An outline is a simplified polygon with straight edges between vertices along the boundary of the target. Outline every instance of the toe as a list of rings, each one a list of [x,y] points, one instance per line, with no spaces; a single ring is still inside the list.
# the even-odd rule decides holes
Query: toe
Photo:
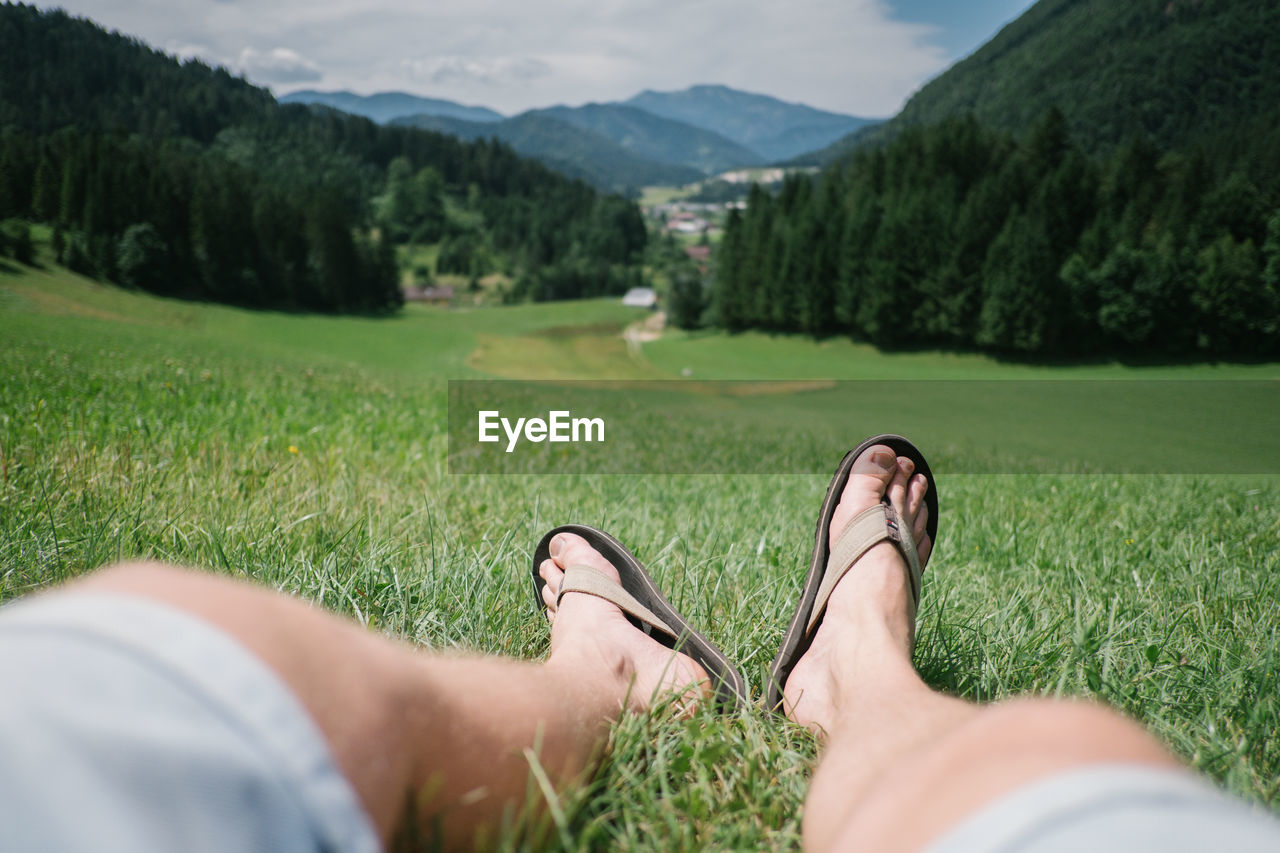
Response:
[[[849,491],[850,487],[866,489],[882,492],[895,472],[896,460],[894,452],[887,445],[874,445],[863,452],[855,461],[850,471],[850,479],[845,491]]]
[[[914,469],[914,463],[906,457],[897,457],[897,467],[886,493],[892,506],[901,514],[907,514],[909,485]]]
[[[565,533],[561,532],[554,536],[549,543],[548,548],[551,558],[561,563],[561,558],[571,542],[581,538],[575,534]]]
[[[931,553],[932,545],[931,537],[926,533],[918,539],[918,552],[922,567],[927,562]]]
[[[539,567],[539,575],[545,582],[541,592],[542,598],[547,608],[548,617],[552,619],[557,608],[557,598],[564,575],[562,570],[557,566],[553,560],[549,559],[543,561]]]
[[[833,539],[838,536],[852,517],[861,511],[880,502],[898,470],[897,459],[893,451],[885,445],[874,445],[864,451],[855,461],[837,507],[833,515],[829,533]]]
[[[927,530],[928,512],[927,506],[920,506],[915,516],[912,528],[913,539],[918,543],[925,534]]]
[[[548,547],[555,566],[562,571],[572,565],[585,565],[600,572],[615,581],[619,580],[619,576],[612,564],[582,537],[576,534],[565,532],[554,537]]]
[[[928,489],[928,482],[924,474],[915,474],[910,480],[908,488],[906,505],[908,514],[916,515],[924,504],[924,499]]]
[[[551,559],[546,559],[539,565],[539,575],[546,583],[551,588],[554,593],[558,593],[559,587],[563,577],[563,570]]]

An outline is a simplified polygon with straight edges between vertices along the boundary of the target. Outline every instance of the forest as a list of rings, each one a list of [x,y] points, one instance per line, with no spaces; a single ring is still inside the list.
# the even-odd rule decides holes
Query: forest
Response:
[[[50,223],[59,262],[90,276],[157,293],[250,306],[312,311],[377,313],[395,310],[402,302],[394,245],[405,241],[451,241],[453,263],[475,273],[498,264],[516,280],[515,291],[527,297],[576,297],[619,291],[633,280],[646,241],[643,221],[636,205],[560,175],[492,140],[468,142],[418,129],[380,126],[366,119],[322,108],[278,104],[268,92],[198,60],[178,61],[137,41],[57,10],[46,12],[21,4],[0,5],[0,222],[0,246],[16,256],[23,244],[21,221]]]
[[[792,177],[777,193],[753,190],[746,213],[732,218],[717,256],[717,274],[709,296],[685,293],[676,322],[854,337],[884,347],[978,348],[1024,357],[1270,358],[1280,353],[1280,56],[1268,34],[1280,24],[1280,5],[1219,0],[1145,0],[1120,4],[1099,0],[1041,0],[974,53],[922,88],[895,118],[814,155],[829,166],[818,178]]]
[[[1090,157],[1073,141],[1061,112],[1053,108],[1022,139],[982,127],[972,116],[904,130],[886,146],[860,150],[815,178],[791,176],[775,195],[754,187],[744,213],[732,215],[719,250],[709,312],[690,305],[676,321],[691,327],[702,318],[731,330],[754,328],[816,335],[846,334],[882,347],[947,346],[1051,357],[1133,353],[1186,356],[1272,357],[1280,352],[1280,212],[1275,185],[1262,182],[1239,161],[1213,159],[1198,145],[1186,151],[1162,151],[1145,136],[1135,136],[1106,158]]]

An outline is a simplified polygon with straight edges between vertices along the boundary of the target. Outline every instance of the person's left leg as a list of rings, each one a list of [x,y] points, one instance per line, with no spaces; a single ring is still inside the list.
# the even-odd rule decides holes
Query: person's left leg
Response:
[[[294,599],[248,584],[153,563],[133,563],[102,570],[74,583],[68,588],[121,593],[166,603],[200,617],[232,635],[282,677],[318,725],[386,844],[413,819],[422,833],[440,832],[445,847],[469,845],[520,809],[527,795],[531,762],[536,760],[556,788],[571,784],[591,771],[611,724],[625,707],[638,710],[674,690],[693,702],[705,691],[706,675],[691,659],[671,652],[634,628],[615,606],[592,596],[567,595],[557,609],[554,601],[564,565],[585,563],[607,574],[614,569],[581,538],[564,533],[552,543],[552,558],[540,569],[547,580],[553,617],[551,657],[542,664],[471,656],[449,657],[415,651]]]
[[[882,541],[867,552],[836,587],[810,648],[797,664],[784,688],[789,718],[811,728],[823,738],[823,752],[805,804],[804,837],[806,850],[855,849],[886,850],[919,849],[995,800],[1019,788],[1069,770],[1108,764],[1176,772],[1180,765],[1141,727],[1102,706],[1031,698],[983,707],[935,692],[924,683],[912,665],[913,608],[906,564],[894,546]],[[896,458],[889,446],[870,447],[854,466],[831,524],[832,540],[859,511],[879,503],[886,494],[905,524],[912,524],[921,560],[926,561],[933,545],[926,533],[925,481],[906,457]]]

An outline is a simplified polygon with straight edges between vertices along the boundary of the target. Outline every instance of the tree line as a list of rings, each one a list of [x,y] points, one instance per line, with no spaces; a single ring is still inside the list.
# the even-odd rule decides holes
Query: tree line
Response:
[[[970,117],[905,130],[885,147],[860,152],[816,177],[791,176],[775,195],[754,187],[744,214],[732,213],[718,255],[706,320],[732,330],[754,328],[816,335],[847,334],[883,347],[932,346],[974,347],[1041,357],[1136,353],[1168,355],[1267,357],[1280,353],[1280,204],[1276,184],[1235,159],[1211,157],[1202,147],[1163,153],[1144,136],[1135,136],[1104,159],[1087,156],[1072,139],[1061,113],[1051,109],[1022,140],[984,128]]]
[[[57,261],[82,274],[159,294],[216,301],[239,305],[321,311],[381,312],[401,304],[395,260],[389,245],[360,227],[343,195],[322,183],[292,184],[238,163],[218,148],[203,149],[183,139],[160,139],[80,131],[72,126],[40,138],[8,131],[0,137],[0,158],[6,178],[0,186],[0,214],[53,224],[53,244]]]
[[[270,93],[197,61],[179,62],[145,45],[60,11],[44,12],[18,3],[0,7],[0,218],[52,223],[58,260],[86,274],[159,293],[252,306],[322,311],[382,312],[402,303],[394,245],[411,240],[451,240],[453,264],[501,266],[524,280],[570,277],[589,265],[605,277],[576,287],[622,289],[646,245],[643,224],[636,205],[566,178],[491,140],[469,142],[417,129],[388,127],[329,109],[277,104]],[[546,296],[536,287],[527,287],[527,296]]]

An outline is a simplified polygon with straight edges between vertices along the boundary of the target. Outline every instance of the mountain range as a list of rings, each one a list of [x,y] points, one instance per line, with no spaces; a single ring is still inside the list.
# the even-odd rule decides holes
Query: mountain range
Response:
[[[656,115],[690,124],[719,134],[753,151],[766,161],[780,161],[819,149],[860,128],[879,123],[874,120],[820,110],[803,104],[785,102],[773,97],[745,92],[718,85],[699,85],[677,92],[644,91],[624,102],[628,106],[640,108]]]
[[[369,117],[382,123],[430,129],[468,139],[493,137],[567,174],[611,190],[625,190],[651,184],[685,184],[729,169],[767,164],[822,148],[853,130],[876,125],[876,120],[854,117],[716,85],[702,85],[675,92],[645,91],[626,101],[535,109],[507,118],[492,110],[396,92],[362,96],[347,92],[300,91],[281,97],[281,102],[318,104]]]
[[[519,153],[536,159],[564,174],[609,190],[620,190],[647,185],[681,185],[700,180],[705,176],[701,170],[688,166],[656,162],[636,156],[608,137],[541,112],[530,112],[496,122],[477,122],[437,115],[421,114],[392,120],[391,125],[413,127],[449,134],[465,140],[495,138],[509,145]]]
[[[347,91],[325,92],[310,90],[301,90],[282,96],[278,99],[280,103],[320,104],[352,114],[364,116],[380,123],[387,123],[393,119],[407,115],[428,114],[479,122],[495,122],[503,119],[504,115],[485,107],[467,106],[447,100],[423,97],[401,92],[384,92],[363,96]]]

